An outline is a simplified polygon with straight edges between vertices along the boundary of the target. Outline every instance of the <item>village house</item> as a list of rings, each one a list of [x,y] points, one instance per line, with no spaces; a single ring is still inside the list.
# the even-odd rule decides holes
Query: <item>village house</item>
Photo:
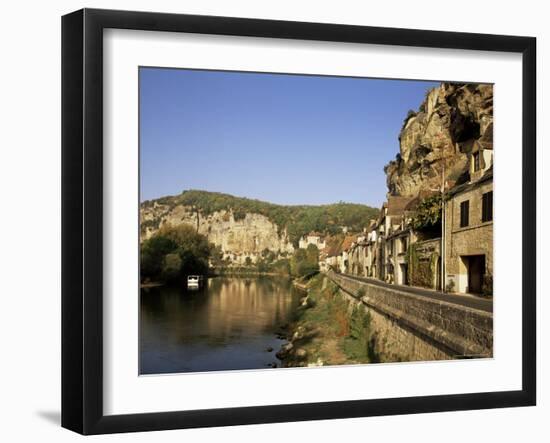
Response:
[[[377,275],[376,266],[377,268],[377,250],[378,230],[377,222],[373,220],[370,225],[367,229],[366,244],[365,269],[365,276],[372,278]]]
[[[431,232],[415,231],[411,226],[412,217],[420,201],[430,195],[420,195],[415,197],[390,196],[382,206],[378,219],[372,222],[362,235],[346,236],[339,248],[326,248],[323,252],[323,269],[335,269],[343,273],[378,279],[392,284],[417,286],[452,292],[492,295],[493,249],[493,187],[492,148],[490,144],[473,143],[469,161],[469,180],[465,183],[454,186],[448,191],[444,205],[444,246],[441,239],[441,228]],[[313,237],[303,241],[320,241]],[[442,247],[445,259],[442,264]]]
[[[361,276],[365,276],[366,249],[367,251],[366,235],[358,235],[355,241],[352,243],[348,257],[349,263],[349,269],[351,274]]]
[[[324,249],[321,251],[320,258],[320,268],[327,270],[339,270],[339,257],[341,252],[340,245],[333,241],[332,242],[328,242]],[[321,264],[321,257],[323,256],[322,265]]]
[[[405,257],[408,245],[411,241],[410,237],[411,231],[406,225],[406,216],[411,210],[411,204],[415,201],[415,197],[389,196],[387,203],[384,204],[381,210],[380,227],[379,231],[380,237],[379,246],[381,249],[378,254],[381,259],[379,270],[379,278],[384,281],[391,283],[405,284],[407,272]]]
[[[475,145],[470,157],[470,181],[449,190],[448,199],[445,205],[445,270],[447,290],[454,292],[492,295],[493,255],[493,167],[492,150],[489,146]]]
[[[357,235],[345,235],[344,239],[340,248],[341,252],[339,256],[338,264],[339,266],[340,272],[345,273],[350,273],[350,263],[349,258],[352,248],[352,246],[357,239]]]
[[[388,274],[393,279],[392,283],[403,285],[409,285],[408,272],[408,261],[407,254],[410,243],[416,243],[416,237],[410,225],[402,221],[400,227],[389,234],[386,240],[386,257],[391,270]]]
[[[379,279],[388,283],[402,285],[411,285],[435,289],[441,289],[441,237],[434,235],[441,231],[429,232],[416,232],[411,225],[412,217],[419,203],[426,195],[413,197],[389,196],[388,201],[383,204],[378,219],[371,221],[369,226],[362,235],[357,236],[348,248],[343,247],[337,259],[338,269],[349,274]]]
[[[326,246],[324,249],[320,251],[319,256],[319,270],[322,272],[326,272],[329,270],[328,259],[328,252]]]
[[[326,243],[323,234],[316,232],[312,232],[304,236],[299,239],[299,248],[303,249],[307,249],[310,244],[315,245],[319,251],[326,247]]]

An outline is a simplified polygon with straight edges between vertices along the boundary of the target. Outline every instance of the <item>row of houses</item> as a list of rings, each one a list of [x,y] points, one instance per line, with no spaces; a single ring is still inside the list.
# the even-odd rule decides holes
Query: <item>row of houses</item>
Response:
[[[441,226],[431,230],[414,230],[413,217],[421,201],[430,196],[429,192],[415,197],[390,196],[382,206],[378,219],[373,221],[364,232],[357,235],[347,235],[338,247],[327,247],[320,253],[320,267],[323,272],[332,269],[340,272],[379,280],[398,285],[409,285],[453,292],[492,295],[493,263],[493,166],[492,149],[483,149],[478,146],[470,155],[469,179],[464,183],[445,189]]]

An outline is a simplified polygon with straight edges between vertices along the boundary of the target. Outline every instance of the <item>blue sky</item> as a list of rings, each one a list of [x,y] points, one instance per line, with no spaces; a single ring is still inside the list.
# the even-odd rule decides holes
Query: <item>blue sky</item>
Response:
[[[418,108],[427,90],[439,84],[432,82],[209,71],[151,68],[140,68],[140,189],[142,201],[167,195],[176,195],[187,189],[215,191],[282,204],[321,204],[342,201],[368,204],[379,207],[386,197],[386,184],[383,166],[399,152],[398,134],[407,111]]]

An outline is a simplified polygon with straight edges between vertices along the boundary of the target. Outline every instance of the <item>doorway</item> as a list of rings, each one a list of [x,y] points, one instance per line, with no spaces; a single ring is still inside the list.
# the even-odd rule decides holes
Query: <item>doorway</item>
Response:
[[[467,272],[468,286],[467,292],[475,294],[479,294],[482,293],[483,279],[485,272],[485,255],[474,255],[465,257],[465,263],[467,268]]]
[[[400,276],[399,281],[398,283],[402,285],[409,285],[408,276],[408,268],[407,264],[400,264]]]

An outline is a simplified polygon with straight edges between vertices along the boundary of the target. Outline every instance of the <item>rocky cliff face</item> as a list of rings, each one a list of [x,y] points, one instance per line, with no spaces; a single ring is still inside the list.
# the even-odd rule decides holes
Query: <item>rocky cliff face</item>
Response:
[[[262,214],[248,213],[242,219],[236,220],[232,211],[217,211],[206,216],[188,206],[180,205],[165,205],[155,202],[154,203],[140,208],[141,224],[141,240],[149,239],[164,223],[174,226],[181,224],[188,224],[198,228],[198,232],[208,237],[209,241],[222,249],[231,258],[238,261],[237,256],[245,257],[250,255],[253,259],[267,249],[276,253],[292,253],[294,249],[285,231],[279,232],[278,227]]]
[[[400,151],[395,160],[385,166],[389,195],[415,196],[424,191],[439,189],[443,168],[449,186],[467,180],[469,154],[477,148],[492,149],[493,139],[493,85],[443,83],[429,92],[417,112],[410,112],[405,121],[399,137]]]

